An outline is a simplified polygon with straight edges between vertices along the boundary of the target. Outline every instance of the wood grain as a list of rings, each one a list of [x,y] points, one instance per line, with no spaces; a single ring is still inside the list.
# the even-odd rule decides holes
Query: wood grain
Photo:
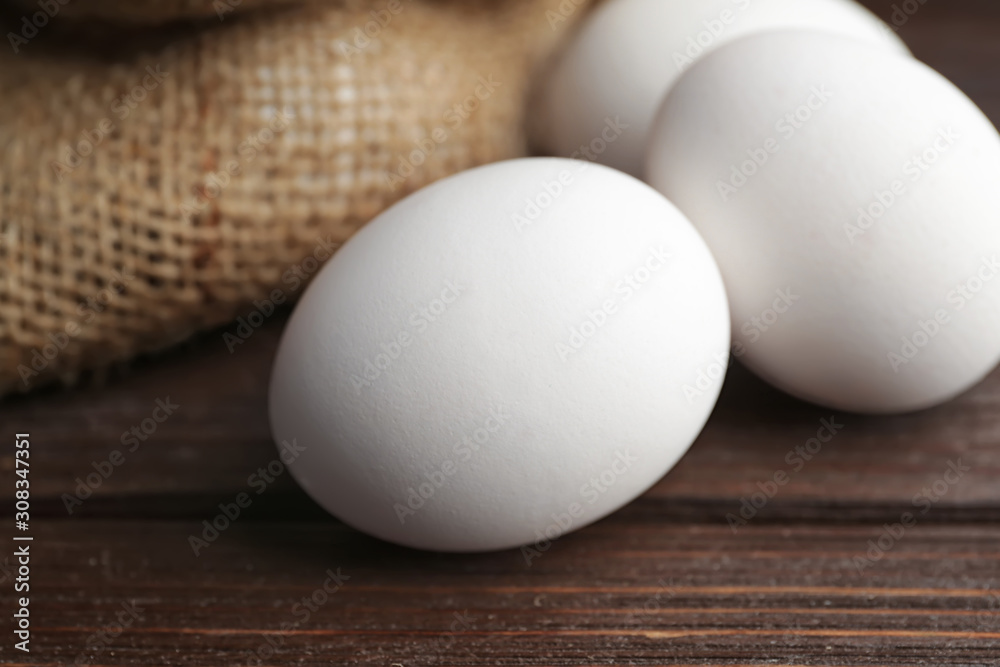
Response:
[[[1000,653],[1000,596],[984,587],[1000,567],[1000,527],[961,523],[918,526],[869,571],[858,573],[852,561],[878,533],[877,525],[752,525],[735,535],[724,525],[649,520],[631,508],[588,529],[563,537],[529,565],[518,550],[479,556],[447,556],[411,551],[370,540],[332,521],[238,521],[195,559],[186,541],[197,520],[148,522],[116,520],[46,521],[35,534],[46,558],[38,573],[39,640],[54,663],[71,660],[79,646],[110,621],[124,599],[143,607],[143,618],[115,643],[115,664],[229,664],[273,638],[282,645],[269,664],[474,665],[507,664],[730,664],[767,659],[784,664],[986,664]],[[295,604],[321,587],[330,569],[348,578],[293,630],[280,625],[303,620],[303,609]],[[945,654],[968,662],[943,662]],[[172,653],[179,645],[196,651]]]
[[[697,443],[674,470],[641,499],[593,526],[559,539],[530,560],[519,550],[472,556],[430,554],[398,548],[361,535],[326,515],[286,477],[280,477],[227,529],[195,556],[188,538],[247,486],[247,476],[274,458],[265,412],[268,372],[286,314],[280,312],[231,355],[217,331],[154,359],[146,359],[100,385],[8,399],[0,408],[0,433],[32,433],[32,616],[35,633],[30,662],[14,651],[8,633],[0,643],[0,664],[68,665],[78,658],[93,665],[650,665],[1000,665],[1000,372],[954,402],[927,412],[890,418],[837,415],[783,396],[737,367],[729,376],[719,407]],[[928,0],[899,31],[916,55],[949,76],[1000,124],[1000,4],[992,0]],[[168,398],[181,406],[70,515],[61,499],[121,445],[122,434],[150,416],[157,400]],[[796,471],[785,455],[814,435],[821,419],[832,417],[845,425],[841,433]],[[791,480],[742,527],[726,522],[779,469],[790,473]],[[13,607],[11,548],[0,551],[0,606]],[[119,636],[99,639],[125,603],[142,610]],[[0,453],[0,489],[13,488],[13,459],[7,446]],[[970,469],[941,495],[932,490],[956,461]],[[884,533],[908,511],[918,522],[891,540]],[[320,593],[330,571],[344,580],[336,593]],[[868,4],[890,20],[894,1]],[[312,595],[325,599],[311,611],[301,600]],[[10,526],[11,504],[3,491],[5,524]],[[923,513],[924,488],[937,498]]]

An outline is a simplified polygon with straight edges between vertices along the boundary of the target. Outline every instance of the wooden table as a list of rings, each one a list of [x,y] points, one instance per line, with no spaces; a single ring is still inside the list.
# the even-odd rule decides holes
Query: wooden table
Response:
[[[833,413],[787,398],[736,368],[711,423],[688,455],[655,489],[610,518],[558,540],[529,565],[518,550],[479,556],[436,555],[398,548],[361,535],[326,515],[285,475],[276,476],[259,496],[247,478],[275,458],[265,415],[267,375],[285,314],[277,315],[232,355],[216,331],[154,360],[145,360],[98,388],[46,392],[5,402],[1,416],[0,489],[10,499],[15,478],[13,434],[30,432],[30,531],[18,533],[5,503],[4,535],[30,534],[31,653],[27,661],[6,628],[0,646],[0,663],[64,665],[79,661],[97,665],[740,665],[1000,665],[1000,373],[950,405],[915,415],[880,419]],[[1000,5],[993,0],[929,0],[900,30],[917,55],[953,79],[1000,124]],[[195,554],[189,540],[242,492],[251,492],[252,505]],[[845,427],[808,460],[787,456],[816,434],[822,419],[834,419]],[[0,553],[3,614],[13,613],[14,541]],[[791,477],[772,499],[752,495],[779,470]],[[92,472],[100,483],[83,502],[64,502]],[[763,505],[744,525],[730,525],[745,500]],[[158,401],[178,405],[161,424],[151,420]],[[146,440],[120,441],[135,426]],[[877,2],[874,9],[890,17],[891,2]]]

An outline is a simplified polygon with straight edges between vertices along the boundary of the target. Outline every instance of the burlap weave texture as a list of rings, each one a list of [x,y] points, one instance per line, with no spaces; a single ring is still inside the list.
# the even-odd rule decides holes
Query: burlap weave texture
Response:
[[[559,3],[542,0],[479,2],[401,0],[387,20],[372,22],[384,3],[355,1],[247,12],[232,20],[193,27],[159,49],[125,49],[110,62],[89,56],[85,42],[51,51],[33,47],[17,55],[0,49],[0,273],[0,393],[34,388],[56,378],[72,382],[79,374],[171,345],[193,333],[233,321],[279,290],[290,301],[299,295],[314,263],[388,205],[429,182],[472,166],[523,155],[525,100],[533,71],[583,10],[564,2],[565,21],[552,19]],[[303,279],[294,288],[289,271]]]

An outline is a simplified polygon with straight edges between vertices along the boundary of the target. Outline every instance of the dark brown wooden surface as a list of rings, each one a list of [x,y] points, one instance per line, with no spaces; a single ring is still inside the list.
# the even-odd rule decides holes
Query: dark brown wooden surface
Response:
[[[614,516],[557,541],[529,566],[519,550],[479,556],[446,556],[396,548],[352,531],[318,509],[287,476],[279,477],[235,523],[195,557],[187,538],[247,486],[247,476],[275,457],[266,421],[266,378],[284,318],[281,313],[231,355],[216,331],[156,359],[143,361],[100,388],[54,391],[9,400],[0,407],[0,493],[4,499],[0,559],[0,601],[5,619],[13,609],[12,560],[13,433],[31,432],[32,654],[15,653],[7,622],[0,643],[0,663],[124,665],[766,665],[1000,665],[1000,373],[953,403],[923,413],[886,419],[836,414],[786,398],[737,368],[731,373],[718,409],[700,439],[678,466],[650,492]],[[992,0],[928,0],[900,31],[917,55],[955,81],[1000,124],[1000,4]],[[120,445],[121,434],[149,416],[159,398],[181,405],[71,516],[60,499]],[[748,524],[733,531],[725,519],[779,469],[791,473],[791,480]],[[804,443],[832,415],[845,429],[795,473],[785,454]],[[919,518],[878,560],[859,570],[870,545],[906,511]],[[951,462],[969,468],[924,514],[914,499],[943,478]],[[299,602],[322,588],[330,570],[343,576],[342,587],[312,610]],[[134,604],[137,618],[116,638],[100,639],[124,604]],[[278,646],[259,663],[247,657],[270,642]],[[888,18],[893,2],[869,4]]]

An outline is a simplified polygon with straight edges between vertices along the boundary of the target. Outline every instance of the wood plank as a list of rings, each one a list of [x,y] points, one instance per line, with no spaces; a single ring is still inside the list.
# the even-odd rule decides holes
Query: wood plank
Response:
[[[236,663],[271,639],[282,642],[277,655],[263,664],[455,665],[522,664],[739,664],[751,660],[834,665],[988,664],[1000,651],[1000,527],[964,524],[918,526],[908,531],[878,563],[859,573],[853,562],[879,534],[878,525],[752,525],[735,536],[725,526],[666,521],[625,512],[558,540],[529,564],[519,550],[470,557],[432,554],[394,547],[363,536],[332,520],[321,522],[238,520],[195,558],[186,540],[196,521],[50,520],[35,525],[32,613],[36,626],[37,660],[65,664],[130,601],[142,609],[139,618],[94,663],[199,665]],[[313,611],[300,602],[323,588],[329,569],[345,578],[336,593],[317,596]],[[10,646],[3,646],[0,659],[11,660]],[[282,623],[298,625],[282,633]]]

